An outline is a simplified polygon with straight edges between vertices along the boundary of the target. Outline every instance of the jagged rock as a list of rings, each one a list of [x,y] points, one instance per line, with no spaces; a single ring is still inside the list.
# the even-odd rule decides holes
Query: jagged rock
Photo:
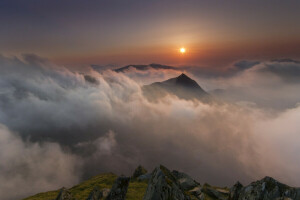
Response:
[[[230,189],[229,200],[238,200],[240,192],[243,187],[243,185],[239,182],[238,182],[234,185],[232,185],[234,186]]]
[[[121,176],[122,177],[118,177],[114,183],[107,197],[106,196],[106,200],[124,200],[126,195],[130,179],[129,177]]]
[[[88,200],[100,200],[102,198],[102,194],[100,189],[98,188],[100,187],[95,187],[91,193],[89,195],[87,199]]]
[[[142,175],[146,174],[147,172],[147,171],[144,167],[143,168],[140,164],[135,170],[133,174],[132,178],[137,178],[141,176]]]
[[[66,188],[62,188],[59,193],[57,197],[56,196],[56,200],[76,200],[72,195]]]
[[[261,200],[280,199],[287,199],[300,200],[300,188],[293,188],[281,183],[270,177],[265,177],[265,178],[259,181],[254,182],[247,186],[241,189],[238,200]]]
[[[227,200],[228,198],[228,194],[230,194],[226,191],[221,189],[215,188],[207,184],[204,184],[201,190],[202,193],[204,193],[210,197],[214,199],[221,200]]]
[[[103,188],[102,190],[101,188],[101,192],[104,200],[109,194],[110,192],[110,189],[106,188]]]
[[[100,190],[100,188],[96,186],[90,194],[87,199],[88,200],[100,200],[105,199],[108,195],[110,190],[106,188]]]
[[[173,170],[172,173],[175,177],[179,183],[182,189],[185,190],[190,190],[200,185],[199,183],[194,180],[188,175],[184,173],[176,171],[177,170]]]
[[[130,191],[130,197],[134,196],[136,191],[137,196],[144,196],[143,200],[300,200],[300,188],[294,188],[279,182],[270,177],[266,177],[261,180],[252,183],[247,186],[244,186],[238,182],[230,188],[231,189],[212,186],[208,184],[201,185],[185,174],[177,171],[170,172],[168,169],[163,166],[159,166],[151,173],[142,174],[133,180],[134,184]],[[106,188],[100,190],[98,187],[95,187],[86,200],[124,200],[128,189],[130,178],[122,176],[116,179],[110,191]],[[82,185],[73,186],[81,189],[79,190],[71,190],[72,194],[67,189],[62,188],[55,200],[77,200],[71,195],[84,195],[88,191],[90,187],[94,187],[94,181],[87,181],[92,184],[86,187],[86,182]],[[117,177],[113,174],[108,174],[99,178],[99,184],[107,184],[106,180],[111,180],[112,177]],[[48,193],[37,194],[39,199],[48,199]],[[145,193],[146,182],[139,182],[136,180],[145,180],[148,179],[148,185]],[[142,169],[138,169],[136,174],[141,174]],[[35,200],[35,195],[31,197]]]
[[[151,173],[147,173],[142,175],[141,175],[136,179],[139,181],[149,180],[151,177]]]
[[[189,200],[190,198],[186,195],[185,195],[183,190],[180,187],[176,179],[168,169],[163,166],[162,166],[155,168],[156,169],[152,172],[152,176],[149,181],[146,193],[143,199],[146,200],[170,200],[168,199],[177,200]]]
[[[199,200],[205,200],[205,196],[202,192],[198,197]]]
[[[198,198],[199,200],[201,198],[201,194],[202,194],[201,190],[201,186],[196,186],[198,187],[195,187],[187,192],[191,193],[190,194]]]

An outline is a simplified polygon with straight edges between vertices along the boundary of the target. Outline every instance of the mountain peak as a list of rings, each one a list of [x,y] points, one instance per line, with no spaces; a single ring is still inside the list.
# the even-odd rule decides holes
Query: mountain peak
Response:
[[[187,74],[182,73],[182,74],[175,78],[177,86],[178,85],[179,85],[190,88],[200,88],[200,87],[197,82],[186,75]]]
[[[198,84],[195,80],[192,79],[184,73],[181,73],[179,76],[172,78],[162,82],[156,82],[149,85],[143,86],[143,92],[146,96],[148,98],[152,99],[156,99],[162,97],[164,97],[167,93],[172,94],[182,99],[198,99],[204,102],[210,100],[209,94],[204,91]]]
[[[178,79],[188,79],[193,80],[191,78],[186,75],[186,74],[183,73],[176,78]]]

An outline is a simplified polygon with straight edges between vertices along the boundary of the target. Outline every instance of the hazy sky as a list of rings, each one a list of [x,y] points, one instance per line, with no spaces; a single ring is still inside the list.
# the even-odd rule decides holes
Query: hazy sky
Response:
[[[293,58],[300,58],[300,28],[299,24],[300,14],[300,1],[295,0],[237,1],[209,0],[211,1],[193,0],[97,0],[93,1],[71,0],[58,1],[48,0],[35,0],[19,1],[4,0],[0,1],[0,54],[13,55],[25,53],[34,53],[51,59],[58,62],[72,64],[101,64],[116,63],[121,64],[158,62],[168,64],[189,64],[198,65],[210,63],[224,63],[240,59],[253,59],[286,57]],[[184,57],[179,55],[178,50],[182,45],[188,49]]]

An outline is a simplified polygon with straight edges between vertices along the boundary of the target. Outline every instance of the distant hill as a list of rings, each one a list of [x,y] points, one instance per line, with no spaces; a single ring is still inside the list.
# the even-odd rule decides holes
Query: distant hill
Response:
[[[144,65],[128,65],[114,70],[114,71],[119,72],[126,72],[130,67],[134,68],[138,70],[146,70],[150,68],[157,69],[172,69],[176,70],[176,68],[171,66],[164,65],[158,64],[152,63],[154,64]]]
[[[300,188],[295,188],[281,183],[270,177],[266,177],[258,181],[253,182],[246,186],[244,186],[238,182],[230,188],[226,187],[222,187],[212,186],[206,183],[201,184],[185,173],[174,170],[172,171],[161,165],[149,173],[141,165],[137,168],[131,177],[121,176],[117,176],[111,173],[101,174],[69,189],[63,188],[59,190],[41,193],[35,195],[24,199],[25,200],[126,200],[200,200],[292,200],[300,200]]]
[[[167,80],[162,82],[156,82],[149,85],[143,86],[143,92],[146,97],[153,100],[166,96],[167,94],[171,94],[176,96],[179,98],[188,100],[192,99],[196,99],[206,101],[210,99],[210,95],[205,91],[201,88],[197,82],[186,75],[186,74],[182,73],[180,76],[173,78]]]

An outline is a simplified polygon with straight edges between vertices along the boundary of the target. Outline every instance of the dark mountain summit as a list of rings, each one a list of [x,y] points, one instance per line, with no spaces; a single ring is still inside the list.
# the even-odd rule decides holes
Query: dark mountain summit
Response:
[[[153,64],[145,65],[128,65],[114,70],[114,71],[119,72],[126,72],[126,70],[127,70],[131,67],[136,69],[139,70],[143,71],[149,69],[149,68],[158,69],[156,70],[161,69],[176,69],[175,67],[164,65],[152,63]]]
[[[195,99],[207,101],[209,99],[210,95],[201,88],[197,82],[189,77],[183,73],[180,76],[173,78],[167,80],[162,82],[156,82],[149,85],[144,86],[143,89],[144,94],[148,99],[152,100],[156,100],[159,98],[166,96],[167,94],[171,94],[176,96],[179,98],[188,100]]]
[[[176,78],[176,84],[182,85],[188,87],[192,87],[196,88],[199,87],[200,89],[200,87],[197,83],[197,82],[193,80],[183,73],[181,75]]]
[[[198,84],[197,82],[189,77],[183,73],[180,76],[166,80],[166,81],[161,82],[162,84],[175,85],[173,86],[186,87],[188,89],[197,89],[202,91],[205,92]]]

